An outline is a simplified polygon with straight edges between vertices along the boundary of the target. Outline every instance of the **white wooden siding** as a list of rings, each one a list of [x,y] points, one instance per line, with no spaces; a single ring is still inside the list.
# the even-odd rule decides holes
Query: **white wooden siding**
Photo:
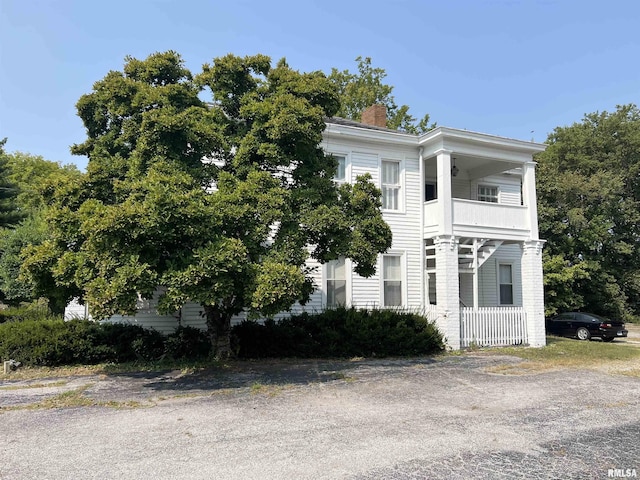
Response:
[[[471,198],[470,194],[471,186],[471,182],[465,179],[453,178],[452,181],[452,197],[456,198],[469,199]]]
[[[494,175],[492,176],[476,179],[471,182],[471,187],[470,191],[471,195],[470,200],[477,200],[478,189],[478,185],[498,186],[499,190],[499,203],[511,205],[521,205],[521,178],[516,175]],[[468,198],[466,197],[458,197],[461,198]]]
[[[479,274],[479,306],[484,307],[496,306],[500,305],[499,296],[498,271],[499,263],[512,264],[513,297],[513,306],[522,306],[521,256],[521,249],[519,245],[514,244],[500,246],[493,255],[481,266]]]
[[[469,273],[463,273],[459,275],[459,288],[460,286],[459,294],[462,305],[468,307],[473,307],[473,274]]]
[[[86,317],[90,318],[90,315],[87,315],[86,305],[80,304],[77,298],[75,298],[65,307],[63,319],[66,320],[79,319],[83,319]]]
[[[417,308],[421,306],[421,294],[423,286],[421,258],[422,236],[420,229],[420,217],[423,204],[422,191],[422,179],[420,175],[419,161],[416,155],[415,149],[394,149],[379,147],[364,149],[358,144],[346,142],[342,144],[332,144],[327,150],[332,153],[347,153],[352,183],[358,175],[369,173],[374,184],[380,188],[380,164],[383,159],[399,161],[401,166],[401,210],[397,212],[385,211],[382,216],[391,229],[393,237],[391,252],[402,254],[404,267],[403,291],[406,307]],[[363,278],[351,271],[350,281],[351,291],[351,304],[360,307],[376,307],[382,305],[381,290],[381,257],[379,257],[377,272],[371,277]],[[319,282],[322,286],[324,278]]]

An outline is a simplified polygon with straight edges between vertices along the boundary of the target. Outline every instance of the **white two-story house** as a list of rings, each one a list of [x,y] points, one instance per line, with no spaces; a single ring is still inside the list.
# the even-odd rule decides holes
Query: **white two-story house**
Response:
[[[339,160],[336,182],[354,182],[358,175],[369,173],[382,192],[383,216],[393,232],[392,249],[380,256],[376,275],[366,279],[354,273],[349,260],[339,259],[324,265],[314,262],[316,290],[304,308],[298,305],[292,311],[316,311],[339,305],[369,308],[395,308],[424,313],[436,321],[450,348],[455,349],[472,345],[500,345],[523,344],[539,346],[545,345],[542,262],[542,241],[538,237],[534,154],[545,150],[545,145],[462,130],[440,127],[419,136],[387,129],[385,106],[376,105],[364,112],[361,123],[338,118],[328,119],[323,142],[324,150]],[[144,300],[135,317],[112,317],[112,321],[133,321],[168,333],[177,326],[176,316],[158,316],[154,302]],[[178,313],[181,324],[205,328],[199,305],[188,304]],[[71,306],[65,315],[83,315],[87,313]]]
[[[353,274],[348,260],[338,260],[318,268],[316,282],[319,288],[311,304],[326,306],[342,303],[355,306],[400,308],[424,312],[436,320],[450,347],[455,349],[473,344],[486,345],[527,344],[540,347],[545,344],[542,262],[542,241],[538,236],[534,154],[545,150],[545,145],[450,128],[440,127],[419,136],[385,129],[385,106],[375,106],[364,113],[362,123],[339,119],[328,119],[323,148],[339,159],[340,167],[336,181],[354,181],[356,176],[369,172],[382,191],[383,215],[393,232],[393,245],[387,253],[380,256],[377,274],[369,279]]]

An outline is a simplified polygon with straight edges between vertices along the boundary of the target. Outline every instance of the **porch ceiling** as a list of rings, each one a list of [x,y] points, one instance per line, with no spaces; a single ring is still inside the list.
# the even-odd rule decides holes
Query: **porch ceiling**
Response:
[[[505,173],[521,175],[521,162],[500,160],[491,158],[481,157],[460,154],[454,153],[451,154],[452,160],[452,165],[455,165],[459,170],[459,177],[471,180],[501,173]],[[427,175],[436,176],[436,157],[425,159],[425,170]]]

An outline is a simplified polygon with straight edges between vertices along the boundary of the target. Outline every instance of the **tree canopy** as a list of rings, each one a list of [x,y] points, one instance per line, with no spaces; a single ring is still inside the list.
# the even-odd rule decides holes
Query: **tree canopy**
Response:
[[[548,150],[538,156],[538,190],[540,225],[540,236],[548,241],[545,251],[545,273],[546,307],[549,314],[564,310],[579,309],[616,317],[628,318],[639,314],[640,298],[640,112],[635,105],[618,106],[615,112],[598,112],[586,115],[582,121],[567,127],[558,127],[548,136]]]
[[[51,278],[70,295],[77,295],[90,302],[93,315],[100,319],[118,313],[135,313],[138,295],[148,299],[159,286],[161,310],[171,313],[190,300],[201,304],[211,339],[219,356],[229,355],[230,317],[243,311],[267,317],[308,299],[313,287],[305,261],[310,257],[323,262],[342,256],[352,258],[356,272],[366,277],[374,273],[378,254],[390,247],[391,234],[380,213],[380,193],[366,177],[359,177],[355,184],[338,186],[332,180],[338,164],[320,148],[325,117],[335,115],[340,105],[335,87],[321,72],[301,73],[291,69],[283,59],[274,68],[264,55],[241,57],[229,55],[214,60],[193,76],[177,53],[170,51],[151,55],[143,61],[127,56],[123,71],[111,71],[77,102],[77,111],[87,130],[87,140],[72,147],[73,153],[89,157],[86,175],[56,187],[47,217],[50,238],[29,250],[22,269],[40,286]],[[212,102],[201,101],[200,94],[209,91]]]
[[[387,75],[385,69],[372,66],[372,61],[370,57],[356,57],[358,73],[352,73],[347,69],[340,71],[333,67],[328,79],[335,85],[338,90],[340,98],[340,107],[335,115],[360,122],[362,112],[373,104],[382,104],[386,106],[387,112],[387,128],[400,130],[415,134],[423,133],[436,127],[436,123],[430,123],[430,117],[427,113],[419,121],[409,113],[409,106],[405,105],[398,106],[392,93],[394,87],[383,82]]]
[[[23,217],[23,213],[19,209],[16,199],[19,193],[17,186],[10,180],[10,168],[7,164],[8,158],[4,149],[7,139],[0,140],[0,228],[5,228],[13,226]]]
[[[49,307],[55,312],[61,312],[66,304],[66,296],[50,281],[45,289],[37,289],[35,285],[19,274],[22,261],[21,252],[26,247],[40,244],[47,236],[47,228],[43,213],[47,206],[52,193],[59,183],[79,178],[81,175],[75,166],[62,166],[56,162],[48,161],[39,156],[18,152],[5,154],[6,175],[8,180],[15,186],[17,195],[12,200],[23,218],[20,222],[0,231],[0,295],[4,302],[11,304],[34,301],[42,296],[48,299]]]

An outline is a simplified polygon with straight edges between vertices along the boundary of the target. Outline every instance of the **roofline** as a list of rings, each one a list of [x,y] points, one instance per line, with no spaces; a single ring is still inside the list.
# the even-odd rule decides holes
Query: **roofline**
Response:
[[[433,141],[444,138],[449,138],[476,143],[483,143],[510,149],[527,152],[532,154],[541,152],[548,148],[545,144],[521,140],[489,134],[448,127],[438,127],[423,134],[419,135],[377,127],[373,128],[356,122],[352,125],[331,122],[329,118],[325,120],[326,127],[324,133],[328,135],[346,135],[352,138],[358,138],[376,142],[402,144],[402,145],[419,147]]]
[[[423,145],[440,137],[445,137],[479,143],[486,143],[495,146],[501,146],[507,148],[534,153],[542,152],[547,148],[547,144],[538,143],[483,133],[447,127],[438,127],[419,136],[419,145]]]
[[[418,147],[418,136],[404,132],[378,128],[374,129],[369,128],[365,125],[347,125],[325,121],[326,127],[323,134],[330,135],[344,135],[353,138],[365,139],[369,141],[384,143],[393,143],[416,147]]]

